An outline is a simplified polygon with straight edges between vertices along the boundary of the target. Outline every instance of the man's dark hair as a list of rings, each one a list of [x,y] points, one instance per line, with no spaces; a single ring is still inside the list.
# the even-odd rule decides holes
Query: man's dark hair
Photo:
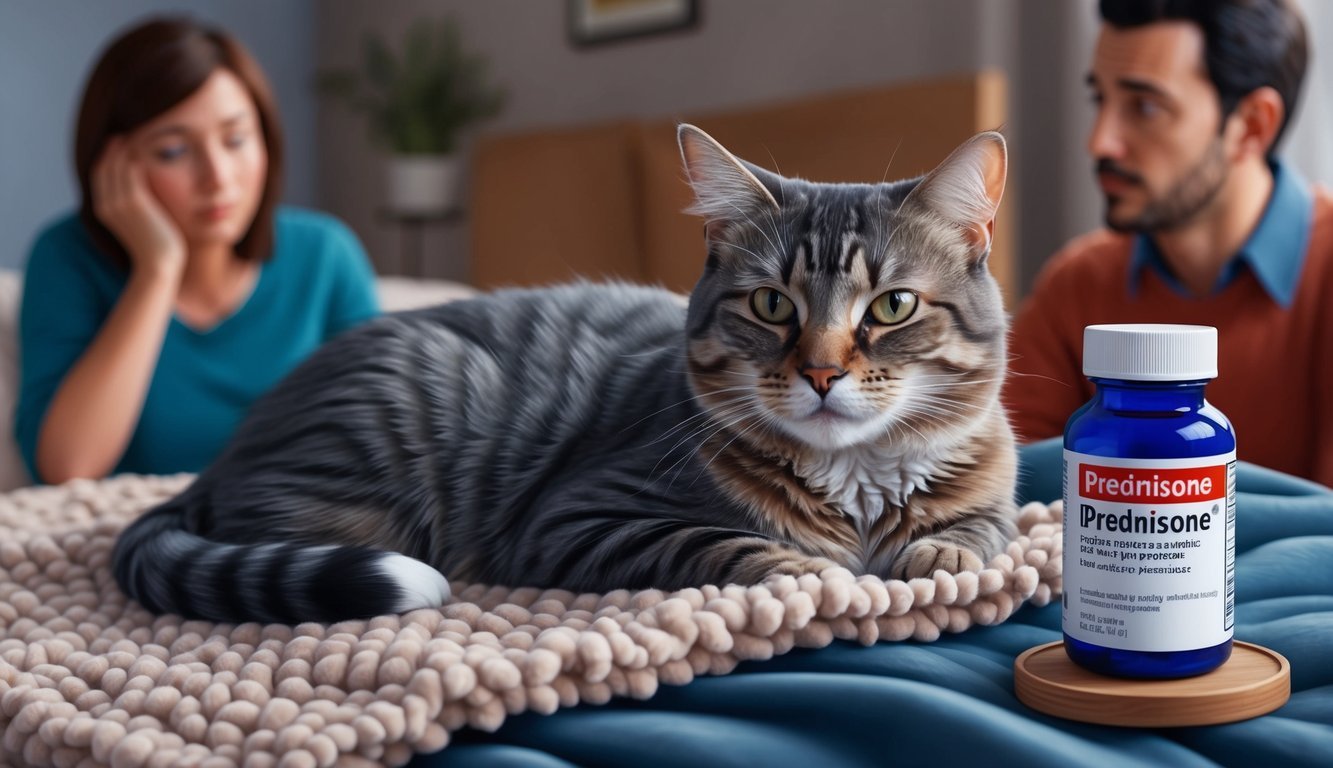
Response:
[[[1223,116],[1229,116],[1243,98],[1260,87],[1270,86],[1281,96],[1284,107],[1283,120],[1268,150],[1271,156],[1295,110],[1308,59],[1307,34],[1302,16],[1289,0],[1100,0],[1100,14],[1103,21],[1117,28],[1134,27],[1161,21],[1182,20],[1196,23],[1203,32],[1205,49],[1204,56],[1208,76],[1218,92]]]

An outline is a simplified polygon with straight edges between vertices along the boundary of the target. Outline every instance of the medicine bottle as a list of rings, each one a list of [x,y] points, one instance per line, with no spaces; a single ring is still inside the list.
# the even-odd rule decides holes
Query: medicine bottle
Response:
[[[1217,329],[1183,325],[1096,325],[1085,328],[1083,371],[1096,386],[1095,396],[1068,419],[1064,435],[1064,515],[1062,620],[1066,653],[1076,664],[1101,674],[1138,678],[1179,678],[1205,673],[1223,664],[1231,654],[1234,614],[1235,437],[1227,418],[1204,398],[1205,385],[1217,375]]]

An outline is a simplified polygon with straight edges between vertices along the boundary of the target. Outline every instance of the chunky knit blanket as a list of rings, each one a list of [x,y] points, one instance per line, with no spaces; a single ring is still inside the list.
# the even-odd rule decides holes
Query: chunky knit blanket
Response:
[[[438,751],[464,725],[494,731],[509,714],[607,702],[613,696],[652,697],[659,684],[682,685],[699,675],[725,675],[741,661],[767,659],[796,647],[824,647],[838,637],[867,644],[882,640],[934,641],[942,633],[1002,622],[1025,601],[1045,605],[1060,590],[1060,506],[1029,505],[1021,511],[1019,536],[981,572],[893,582],[834,568],[817,575],[774,578],[758,586],[704,586],[667,593],[655,590],[578,595],[565,591],[455,584],[456,597],[441,609],[327,625],[232,625],[154,616],[119,592],[110,571],[110,554],[118,530],[144,510],[184,488],[192,478],[122,476],[108,480],[23,489],[0,497],[0,762],[37,766],[138,765],[267,766],[402,765],[416,752]]]

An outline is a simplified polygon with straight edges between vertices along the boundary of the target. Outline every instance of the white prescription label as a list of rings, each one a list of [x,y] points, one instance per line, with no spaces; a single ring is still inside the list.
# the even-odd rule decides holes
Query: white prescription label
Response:
[[[1187,459],[1122,459],[1065,451],[1062,615],[1064,632],[1077,640],[1115,649],[1156,652],[1194,650],[1218,645],[1232,637],[1234,624],[1235,500],[1235,453]]]

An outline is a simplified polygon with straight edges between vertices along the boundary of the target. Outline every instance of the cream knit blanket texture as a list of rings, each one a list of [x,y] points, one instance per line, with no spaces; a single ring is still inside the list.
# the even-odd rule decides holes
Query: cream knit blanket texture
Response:
[[[128,520],[186,487],[191,477],[122,476],[99,482],[79,481],[0,494],[0,763],[39,766],[319,766],[402,765],[416,752],[438,751],[464,725],[494,731],[509,714],[607,702],[612,696],[651,697],[659,684],[682,685],[699,675],[728,674],[741,660],[764,660],[798,646],[818,649],[839,638],[870,644],[880,640],[934,641],[942,633],[1005,621],[1025,600],[1042,606],[1060,592],[1060,505],[1030,504],[1021,511],[1019,536],[982,571],[902,582],[852,574],[840,568],[803,576],[774,578],[755,586],[704,586],[667,593],[656,590],[577,595],[566,591],[455,584],[455,598],[441,609],[326,625],[219,624],[151,614],[118,591],[109,560],[116,535]]]

